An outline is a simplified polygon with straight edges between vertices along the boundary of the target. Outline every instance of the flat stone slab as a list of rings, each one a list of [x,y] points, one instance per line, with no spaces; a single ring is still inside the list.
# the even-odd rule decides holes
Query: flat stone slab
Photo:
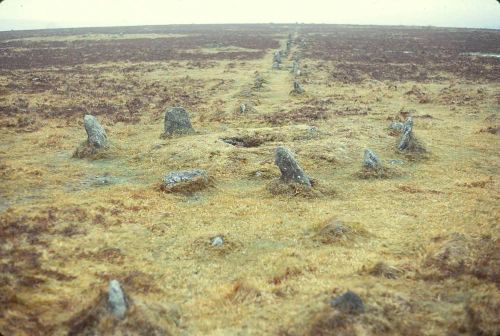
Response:
[[[163,190],[171,192],[178,192],[187,191],[187,192],[200,190],[208,186],[210,181],[208,174],[206,170],[198,169],[191,169],[193,170],[177,171],[171,172],[164,176],[163,181]]]

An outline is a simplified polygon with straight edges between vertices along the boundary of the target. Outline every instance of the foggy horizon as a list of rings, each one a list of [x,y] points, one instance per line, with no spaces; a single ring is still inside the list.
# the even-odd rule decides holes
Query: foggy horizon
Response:
[[[83,3],[72,3],[68,7],[68,1],[54,0],[41,1],[27,0],[7,0],[0,3],[0,31],[104,27],[137,26],[208,24],[323,24],[441,27],[485,29],[500,29],[500,4],[495,0],[462,0],[458,1],[446,0],[440,1],[426,0],[410,4],[394,0],[358,0],[347,4],[339,0],[312,0],[304,3],[290,4],[285,1],[279,0],[270,3],[263,0],[257,0],[251,3],[241,3],[236,6],[229,0],[202,1],[196,0],[180,0],[168,1],[150,0],[139,3],[135,1],[104,1],[90,0]]]

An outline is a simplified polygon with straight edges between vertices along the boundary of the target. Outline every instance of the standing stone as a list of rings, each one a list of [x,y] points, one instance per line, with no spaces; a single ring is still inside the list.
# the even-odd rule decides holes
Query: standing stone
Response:
[[[254,81],[254,89],[261,89],[266,81],[260,74],[257,74]]]
[[[292,182],[302,184],[308,187],[311,187],[311,183],[309,177],[305,174],[303,170],[298,163],[289,149],[281,146],[276,148],[275,157],[275,163],[279,168],[281,172],[281,181],[288,183]]]
[[[298,81],[294,81],[293,84],[293,89],[290,93],[290,94],[295,95],[299,95],[304,93],[305,91],[302,87]]]
[[[127,304],[126,300],[125,295],[121,287],[119,282],[116,280],[111,280],[108,287],[108,310],[116,317],[120,319],[124,318],[125,314],[127,310]]]
[[[273,63],[276,62],[280,64],[282,63],[281,54],[281,52],[280,51],[276,51],[273,55]]]
[[[294,60],[293,63],[292,69],[291,73],[295,76],[299,76],[300,75],[300,71],[299,64],[297,60]]]
[[[240,113],[245,113],[247,109],[247,107],[245,103],[241,103],[243,104],[240,104]]]
[[[181,107],[174,107],[167,109],[165,114],[164,129],[164,135],[168,136],[176,134],[190,134],[195,132],[192,126],[190,121],[189,116],[185,109]]]
[[[88,144],[94,148],[98,149],[103,148],[107,146],[107,136],[103,128],[94,116],[90,115],[84,115],[84,125],[86,132],[88,136]]]
[[[412,140],[413,136],[412,130],[413,126],[413,121],[411,117],[410,117],[404,122],[402,130],[402,134],[399,142],[398,149],[401,151],[409,149],[410,144]]]
[[[368,169],[375,170],[381,167],[381,163],[379,159],[374,152],[369,149],[365,149],[364,153],[363,166],[364,168]]]

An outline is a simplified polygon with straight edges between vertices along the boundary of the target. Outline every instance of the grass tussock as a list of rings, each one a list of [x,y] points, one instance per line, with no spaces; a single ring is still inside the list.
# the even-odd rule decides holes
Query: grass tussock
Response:
[[[364,269],[364,272],[370,275],[372,275],[378,277],[383,277],[389,279],[397,279],[401,277],[404,273],[404,270],[387,264],[384,262],[377,262],[377,263],[367,269]]]
[[[247,282],[242,280],[237,280],[234,284],[229,292],[225,297],[228,301],[234,304],[239,304],[253,302],[259,302],[262,297],[262,292],[258,288],[251,284]]]
[[[339,244],[348,245],[356,242],[361,239],[369,237],[369,233],[360,223],[346,223],[338,219],[332,218],[316,226],[313,231],[315,232],[314,239],[324,244]]]
[[[296,183],[287,183],[283,182],[280,178],[275,178],[266,187],[268,192],[273,195],[277,196],[300,197],[314,199],[312,198],[330,197],[336,195],[336,191],[334,189],[330,184],[324,183],[320,183],[316,180],[311,179],[311,187],[302,184]]]
[[[109,145],[105,148],[97,148],[91,145],[87,141],[83,141],[74,151],[71,157],[75,158],[93,160],[107,159],[115,157],[117,154],[117,149],[114,145]]]
[[[362,179],[388,179],[400,177],[402,174],[402,170],[398,168],[394,167],[389,167],[383,166],[375,169],[371,169],[363,167],[362,169],[355,174],[356,177]]]
[[[239,250],[243,247],[243,244],[230,235],[217,235],[223,238],[223,244],[219,246],[212,245],[213,238],[217,236],[203,236],[196,239],[194,241],[191,245],[186,248],[186,254],[189,256],[204,259],[214,257],[222,257],[235,252]]]
[[[454,233],[446,237],[438,237],[434,239],[434,243],[429,246],[427,254],[422,264],[421,277],[427,280],[440,280],[448,278],[455,278],[465,275],[469,275],[498,284],[500,283],[500,240],[489,237],[474,238],[461,234]]]

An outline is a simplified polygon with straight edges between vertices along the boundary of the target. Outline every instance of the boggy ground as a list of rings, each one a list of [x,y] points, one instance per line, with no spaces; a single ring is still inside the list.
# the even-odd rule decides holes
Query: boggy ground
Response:
[[[500,59],[476,53],[500,54],[499,31],[347,26],[263,25],[259,26],[194,26],[136,27],[1,33],[0,53],[0,333],[4,335],[127,334],[226,335],[499,335],[499,257],[499,149]],[[272,153],[278,144],[291,148],[314,183],[314,192],[275,195],[269,187],[279,175]],[[99,315],[99,303],[109,280],[118,279],[135,305],[125,322],[102,321],[98,327],[90,317]],[[164,194],[159,187],[162,176],[171,170],[205,168],[213,179],[212,187],[192,194]],[[82,121],[85,113],[95,114],[104,126],[111,142],[110,149],[98,160],[72,158],[73,151],[86,137]],[[189,111],[196,134],[161,140],[164,108],[181,104]],[[422,156],[396,152],[397,134],[387,128],[391,121],[402,120],[412,114],[415,134],[428,151]],[[361,178],[361,159],[366,146],[374,150],[394,173],[382,178]],[[333,310],[328,301],[349,289],[360,295],[365,305],[364,314],[352,315]],[[301,57],[301,83],[307,92],[297,96],[289,95],[293,79],[290,69],[293,57]],[[272,51],[284,46],[290,32],[294,43],[280,70],[271,70]],[[225,245],[212,248],[210,237],[224,235]],[[266,81],[262,89],[253,88],[257,73]],[[248,107],[244,114],[239,111],[242,102]]]

